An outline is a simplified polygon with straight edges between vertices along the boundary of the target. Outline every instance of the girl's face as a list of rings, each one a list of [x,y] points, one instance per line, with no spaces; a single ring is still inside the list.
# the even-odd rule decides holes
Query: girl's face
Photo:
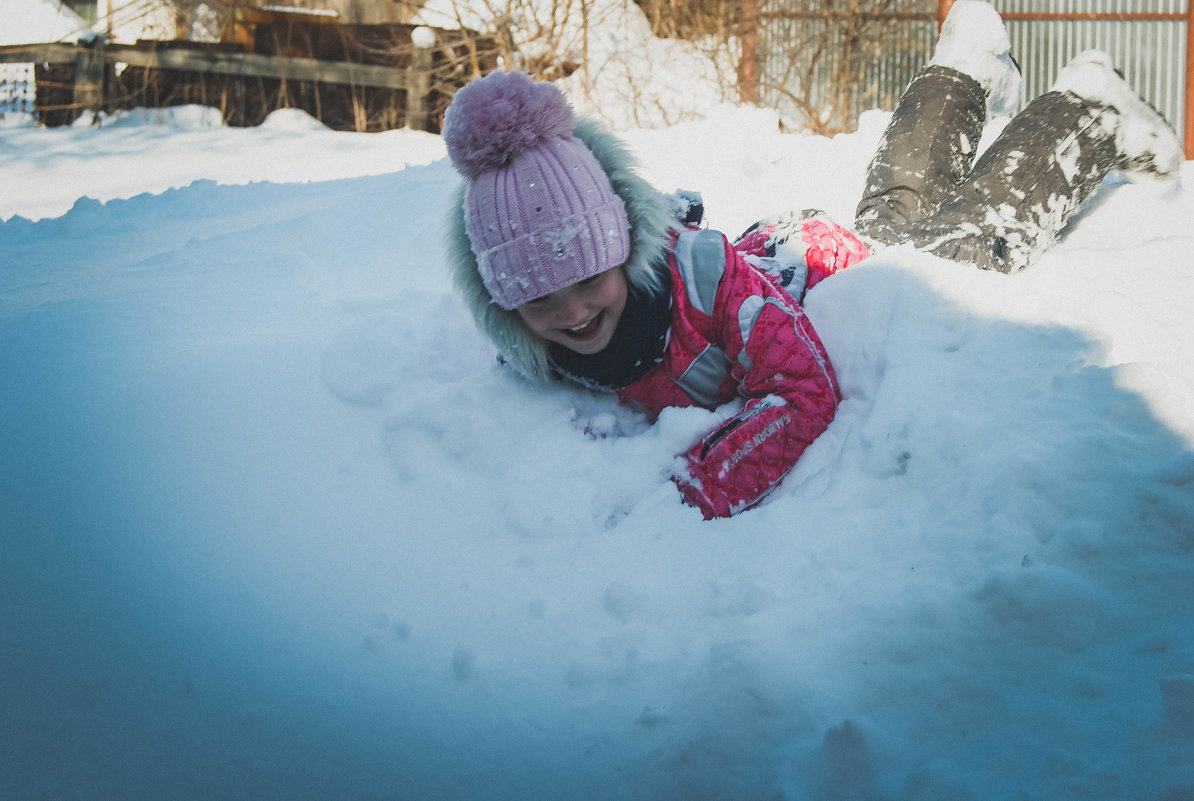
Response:
[[[622,267],[615,267],[516,307],[516,311],[534,334],[584,355],[592,355],[602,350],[609,344],[626,304],[628,288]]]

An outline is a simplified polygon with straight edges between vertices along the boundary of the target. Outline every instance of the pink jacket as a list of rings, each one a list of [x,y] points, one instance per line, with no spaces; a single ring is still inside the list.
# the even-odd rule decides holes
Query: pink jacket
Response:
[[[766,236],[745,235],[736,248],[720,232],[690,229],[679,234],[668,254],[673,296],[672,318],[664,359],[641,378],[617,391],[620,399],[655,415],[665,407],[698,405],[712,408],[738,397],[746,400],[742,410],[697,443],[685,457],[686,469],[673,476],[687,502],[701,509],[706,519],[731,515],[758,504],[782,479],[806,449],[832,422],[840,396],[835,374],[824,347],[800,305],[773,276],[756,266],[774,252],[761,253]],[[866,256],[866,249],[849,232],[809,222],[802,233],[809,284]]]

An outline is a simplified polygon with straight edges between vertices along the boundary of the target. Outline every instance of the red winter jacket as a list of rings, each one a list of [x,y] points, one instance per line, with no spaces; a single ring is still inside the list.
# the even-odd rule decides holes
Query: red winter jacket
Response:
[[[686,469],[673,476],[687,502],[701,509],[706,519],[731,515],[757,504],[772,490],[833,419],[840,396],[834,371],[823,345],[797,301],[780,286],[778,279],[756,266],[775,252],[761,253],[764,237],[745,235],[736,248],[720,232],[691,229],[680,234],[668,254],[673,294],[672,322],[663,359],[643,377],[617,391],[620,399],[656,415],[665,407],[699,405],[712,408],[738,397],[747,399],[743,410],[703,438],[685,457]],[[808,267],[808,285],[866,256],[866,249],[849,232],[834,226],[828,238],[817,222],[806,221],[801,248]]]

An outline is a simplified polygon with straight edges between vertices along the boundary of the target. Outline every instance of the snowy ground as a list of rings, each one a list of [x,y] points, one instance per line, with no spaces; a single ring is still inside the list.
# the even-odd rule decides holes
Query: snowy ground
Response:
[[[9,119],[0,128],[0,654],[0,801],[35,799],[791,799],[1191,801],[1194,792],[1194,199],[1182,188],[1108,184],[1063,242],[1029,272],[1009,278],[892,250],[820,285],[807,306],[835,361],[846,396],[838,417],[769,505],[731,520],[703,523],[663,477],[672,458],[714,422],[712,412],[676,409],[652,427],[597,395],[534,392],[500,368],[446,284],[440,225],[455,181],[436,136],[332,134],[286,114],[253,131],[205,127],[194,110],[167,124],[108,120],[103,127],[39,130]],[[736,234],[757,216],[814,205],[848,220],[884,115],[869,114],[860,133],[829,139],[777,134],[767,113],[724,109],[703,122],[628,134],[656,186],[703,190],[713,225]]]

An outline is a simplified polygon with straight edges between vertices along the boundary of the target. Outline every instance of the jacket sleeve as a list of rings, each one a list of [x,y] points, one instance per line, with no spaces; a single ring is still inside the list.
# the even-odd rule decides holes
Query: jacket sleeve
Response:
[[[684,458],[684,467],[673,476],[687,502],[701,509],[706,518],[728,516],[758,504],[782,479],[812,442],[826,429],[833,418],[840,398],[835,376],[826,351],[802,308],[769,278],[745,262],[719,232],[702,231],[691,235],[702,238],[677,263],[684,296],[677,300],[690,306],[689,315],[712,345],[723,350],[739,393],[747,401],[742,411],[699,441]]]

